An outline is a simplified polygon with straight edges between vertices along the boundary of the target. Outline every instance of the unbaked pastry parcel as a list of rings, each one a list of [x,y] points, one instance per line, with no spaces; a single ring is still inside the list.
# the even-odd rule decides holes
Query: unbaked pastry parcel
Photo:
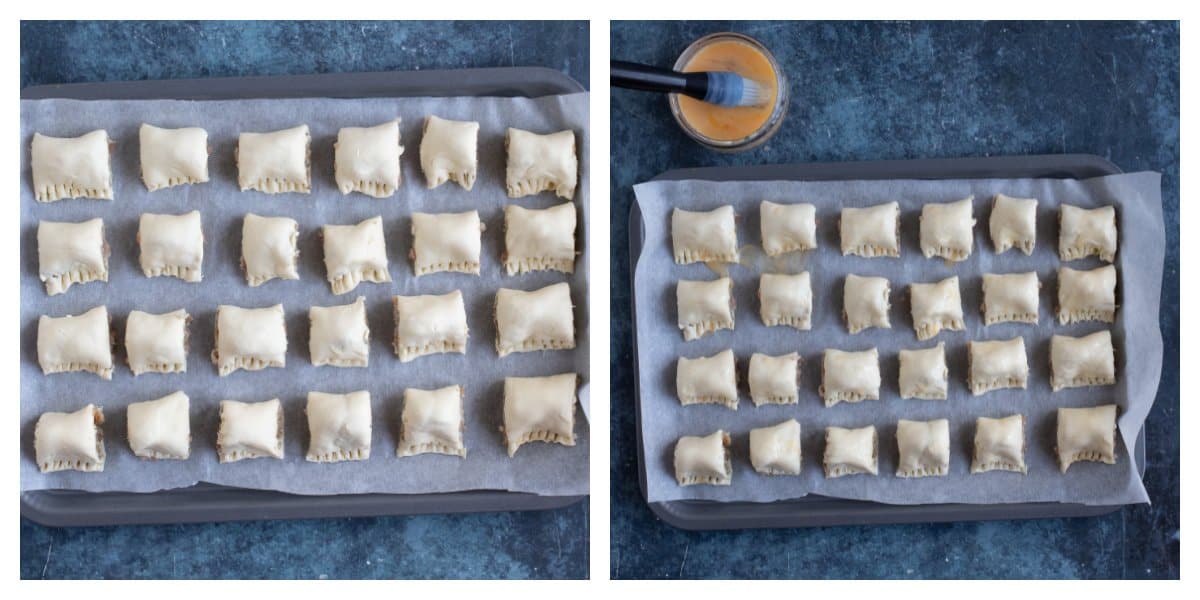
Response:
[[[73,412],[45,412],[39,417],[34,430],[35,459],[42,473],[68,470],[91,472],[103,471],[106,456],[101,425],[104,421],[102,409],[94,404],[89,404]]]
[[[736,229],[736,217],[731,205],[725,205],[709,211],[690,211],[678,208],[672,209],[671,230],[674,258],[675,262],[682,265],[700,262],[735,263],[739,260]]]
[[[704,484],[709,485],[730,485],[732,481],[732,467],[729,448],[731,443],[728,433],[722,430],[718,430],[706,436],[683,436],[677,442],[674,449],[674,466],[677,483],[681,486]]]
[[[685,340],[694,340],[723,329],[734,329],[734,319],[732,291],[732,280],[726,276],[712,281],[702,281],[680,280],[677,284],[676,294],[678,315],[678,327],[682,332]]]
[[[973,216],[973,195],[958,201],[947,203],[928,203],[923,205],[920,217],[920,245],[925,258],[941,257],[949,261],[962,261],[969,257],[972,251],[974,239],[973,229],[976,222]]]
[[[496,292],[495,319],[497,328],[496,349],[500,357],[516,352],[529,352],[545,350],[565,350],[574,349],[576,345],[574,326],[574,317],[569,284],[562,282],[531,291],[502,288]]]
[[[247,212],[243,222],[241,251],[242,255],[241,264],[248,284],[254,288],[273,279],[292,280],[299,279],[297,263],[299,253],[297,243],[299,231],[298,224],[294,219],[287,217],[267,217]]]
[[[1116,380],[1115,369],[1115,355],[1111,334],[1107,329],[1092,334],[1080,337],[1061,335],[1052,336],[1050,345],[1051,379],[1052,390],[1057,391],[1067,388],[1114,384]]]
[[[832,426],[826,428],[823,463],[826,479],[858,474],[878,475],[878,434],[874,425],[860,428],[845,428]]]
[[[311,462],[339,462],[353,460],[367,460],[370,455],[372,432],[372,415],[370,393],[364,389],[343,394],[312,391],[308,392],[306,411],[310,435],[309,448],[305,459]]]
[[[798,353],[792,352],[786,354],[775,356],[755,352],[750,359],[748,369],[748,381],[751,399],[756,407],[768,404],[798,404],[799,370],[801,359]]]
[[[395,326],[393,347],[401,362],[408,362],[422,356],[441,353],[465,353],[469,332],[464,300],[460,289],[439,295],[393,296],[393,309]]]
[[[1084,321],[1098,321],[1110,323],[1114,321],[1117,307],[1116,298],[1117,275],[1115,266],[1107,265],[1091,270],[1078,270],[1063,266],[1058,269],[1058,290],[1057,317],[1061,325]]]
[[[899,351],[899,391],[902,399],[946,400],[948,392],[948,371],[945,354],[944,342],[939,342],[935,347],[921,349],[908,349]]]
[[[576,390],[579,376],[574,372],[542,377],[506,377],[504,382],[503,427],[509,457],[513,456],[522,445],[535,441],[560,444],[566,446],[575,446],[576,440],[574,430],[575,418]]]
[[[142,179],[149,192],[176,186],[209,182],[208,160],[209,154],[207,131],[198,127],[162,128],[144,123],[139,127],[139,147]]]
[[[801,470],[801,425],[794,419],[788,419],[773,426],[751,429],[750,434],[750,456],[752,465],[757,472],[769,475],[798,475]]]
[[[103,221],[99,217],[83,222],[65,222],[39,221],[37,233],[39,264],[39,278],[44,284],[48,295],[54,296],[63,293],[74,284],[79,284],[95,281],[108,281],[108,269],[109,247],[105,242]]]
[[[900,253],[899,235],[900,225],[900,210],[897,201],[861,208],[842,208],[840,222],[840,231],[842,254],[869,257],[898,257]]]
[[[968,341],[968,385],[973,395],[977,396],[993,390],[1005,388],[1026,389],[1029,369],[1024,341],[1020,336],[1007,340],[981,341]]]
[[[576,253],[575,249],[576,209],[573,203],[567,202],[545,209],[527,209],[514,204],[507,205],[504,210],[505,220],[505,251],[501,259],[508,275],[537,271],[552,270],[567,273],[574,273]]]
[[[463,386],[453,385],[438,389],[430,390],[405,388],[401,421],[400,440],[397,449],[397,456],[404,457],[428,453],[445,454],[465,458],[467,451],[464,444],[463,433],[464,429]]]
[[[881,380],[878,349],[874,348],[858,352],[829,349],[824,350],[822,369],[822,382],[819,391],[827,408],[842,402],[855,403],[865,400],[879,400]]]
[[[679,357],[676,369],[676,389],[681,405],[708,404],[718,404],[736,411],[738,403],[738,397],[735,358],[732,350],[728,349],[711,356],[693,358]]]
[[[844,282],[843,305],[843,316],[850,334],[855,334],[872,327],[881,328],[890,328],[889,310],[890,306],[890,284],[885,277],[864,277],[849,273]]]
[[[335,180],[343,196],[355,191],[376,198],[385,198],[393,195],[401,183],[400,157],[404,151],[399,130],[400,118],[370,127],[346,127],[339,130],[335,146]]]
[[[369,344],[370,334],[364,297],[360,297],[350,304],[331,306],[311,306],[309,313],[310,330],[309,343],[310,357],[314,366],[354,367],[369,367]]]
[[[1027,255],[1032,255],[1036,242],[1036,216],[1038,203],[1037,199],[1027,199],[1011,197],[998,193],[994,199],[989,222],[990,235],[997,255],[1005,252],[1011,248],[1015,248]]]
[[[1110,205],[1093,209],[1086,209],[1064,203],[1060,209],[1059,253],[1062,261],[1072,261],[1095,255],[1107,263],[1113,263],[1118,247],[1118,234],[1115,207]]]
[[[187,369],[187,354],[189,337],[188,328],[191,317],[183,308],[171,312],[156,314],[135,310],[131,311],[126,319],[125,339],[126,357],[131,370],[135,376],[147,373],[185,373]]]
[[[189,413],[190,399],[183,391],[176,391],[159,399],[129,404],[127,410],[127,425],[128,439],[132,452],[140,458],[162,460],[186,460],[190,455],[191,430]]]
[[[1117,407],[1114,403],[1088,408],[1059,408],[1057,412],[1057,436],[1056,451],[1061,471],[1065,473],[1072,464],[1082,461],[1088,461],[1115,464],[1115,439]]]
[[[37,350],[39,365],[45,375],[78,371],[91,372],[106,380],[111,379],[113,370],[112,338],[110,331],[110,317],[106,307],[102,305],[93,308],[81,314],[58,317],[40,316],[38,326]]]
[[[927,340],[936,336],[943,330],[961,331],[965,329],[958,277],[953,276],[934,283],[911,283],[910,288],[910,300],[914,329],[918,340]]]
[[[760,226],[763,249],[766,254],[772,257],[795,251],[805,251],[817,248],[816,223],[816,210],[814,205],[806,203],[788,204],[779,204],[763,200],[760,205]]]
[[[220,401],[219,424],[216,446],[219,462],[223,463],[234,462],[246,459],[269,457],[279,459],[284,458],[284,423],[282,406],[278,398],[261,402],[251,403],[228,400]]]
[[[105,130],[96,130],[74,138],[57,138],[34,133],[31,146],[31,168],[35,199],[39,202],[50,202],[72,198],[113,199],[112,176],[110,165],[110,141]]]
[[[287,345],[284,311],[281,303],[262,308],[245,308],[223,304],[218,307],[215,332],[215,346],[211,357],[218,370],[219,375],[224,376],[240,369],[255,371],[271,367],[283,368],[285,364]]]
[[[1040,283],[1035,271],[1023,273],[999,274],[987,273],[982,276],[983,302],[981,308],[986,326],[1004,322],[1015,322],[1037,324],[1039,317],[1039,295]]]
[[[900,419],[897,424],[896,434],[899,456],[896,476],[907,478],[947,475],[949,469],[950,444],[948,419],[942,419],[919,421]]]
[[[466,190],[471,190],[476,179],[477,165],[477,143],[479,123],[474,121],[459,121],[440,118],[429,114],[424,123],[419,151],[421,167],[426,179],[427,189],[433,189],[449,181],[456,183]]]
[[[343,294],[353,290],[362,281],[380,283],[391,282],[381,216],[376,216],[352,225],[325,225],[322,229],[324,260],[331,289],[334,294]]]
[[[466,212],[433,214],[427,213],[413,213],[411,230],[413,238],[413,244],[410,254],[415,275],[419,276],[439,272],[455,272],[480,275],[481,232],[485,229],[476,210]]]
[[[262,133],[243,132],[239,135],[236,156],[238,171],[238,182],[241,191],[253,190],[271,194],[289,192],[310,193],[310,133],[307,124],[287,129]]]
[[[506,136],[507,162],[506,175],[507,194],[511,199],[550,191],[567,201],[573,198],[578,180],[578,160],[576,156],[574,131],[568,130],[542,135],[515,128],[508,128]]]
[[[788,326],[801,330],[810,330],[813,305],[813,298],[810,273],[807,271],[792,275],[763,273],[760,278],[758,293],[760,304],[760,317],[766,326]]]
[[[1025,417],[1019,413],[1003,417],[996,418],[980,417],[976,418],[976,431],[974,441],[974,453],[971,468],[971,473],[980,473],[997,470],[1027,473],[1025,458],[1025,440],[1024,433]]]
[[[140,265],[146,277],[169,276],[193,283],[202,281],[202,267],[204,243],[200,211],[194,210],[180,215],[143,213],[140,218],[137,238],[140,248]]]

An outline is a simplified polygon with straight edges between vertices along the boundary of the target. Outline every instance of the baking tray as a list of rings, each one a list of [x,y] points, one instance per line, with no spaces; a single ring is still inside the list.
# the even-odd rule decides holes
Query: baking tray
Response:
[[[824,526],[1099,516],[1118,510],[1120,506],[1093,506],[1070,503],[944,504],[898,505],[809,494],[801,498],[764,503],[687,500],[647,503],[654,514],[669,524],[682,529],[699,530]],[[1037,178],[1088,178],[1121,173],[1121,169],[1100,156],[1081,154],[1043,155],[872,161],[698,168],[672,170],[655,177],[652,181],[704,180],[725,181],[801,180],[806,181],[907,179]],[[644,244],[644,227],[637,201],[631,204],[629,223],[631,289],[635,286],[633,276]],[[646,499],[646,470],[641,431],[641,409],[638,366],[635,359],[635,384],[639,485]],[[1145,473],[1145,430],[1143,426],[1135,444],[1134,455],[1139,476]],[[637,356],[637,335],[634,327],[634,356]],[[631,300],[634,320],[637,312],[636,301]]]
[[[21,516],[48,526],[88,526],[226,521],[261,519],[289,519],[560,509],[583,500],[587,496],[541,496],[534,494],[493,490],[422,494],[352,494],[325,496],[301,495],[265,490],[254,490],[202,483],[190,487],[147,493],[111,492],[96,493],[73,490],[44,490],[21,492]],[[538,67],[517,67],[452,70],[411,71],[85,83],[35,86],[21,90],[21,99],[141,100],[150,99],[205,100],[316,97],[343,98],[437,96],[469,96],[536,97],[587,91],[580,83],[555,70]]]

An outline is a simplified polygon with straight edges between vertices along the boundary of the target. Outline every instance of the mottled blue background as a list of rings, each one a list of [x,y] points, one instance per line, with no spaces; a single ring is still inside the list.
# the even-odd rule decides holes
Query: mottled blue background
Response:
[[[614,58],[670,66],[690,41],[713,31],[738,31],[760,39],[775,54],[791,81],[791,106],[780,132],[762,147],[740,155],[721,155],[691,142],[675,125],[664,97],[614,89],[611,102],[612,268],[612,526],[611,575],[615,578],[984,578],[1178,578],[1179,566],[1179,37],[1178,23],[888,23],[614,22],[610,41]],[[1148,445],[1145,480],[1153,505],[1129,506],[1103,518],[693,533],[675,529],[653,517],[638,489],[626,218],[633,198],[631,186],[672,168],[722,165],[1032,154],[1093,152],[1128,170],[1162,171],[1167,247],[1160,325],[1165,345],[1162,382],[1146,425]]]
[[[53,529],[21,519],[21,578],[584,578],[588,576],[588,506],[583,501],[565,509],[541,512],[296,521],[264,521],[216,524]],[[447,23],[441,22],[159,23],[81,23],[23,22],[21,26],[21,85],[102,81],[503,66],[543,66],[559,70],[588,86],[588,25],[584,22]]]

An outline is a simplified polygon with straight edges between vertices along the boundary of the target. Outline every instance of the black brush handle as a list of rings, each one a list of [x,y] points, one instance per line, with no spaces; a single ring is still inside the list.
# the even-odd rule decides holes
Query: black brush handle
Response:
[[[629,62],[613,60],[610,64],[610,85],[623,88],[647,91],[681,93],[703,100],[708,92],[708,77],[706,73],[680,73],[669,69]]]

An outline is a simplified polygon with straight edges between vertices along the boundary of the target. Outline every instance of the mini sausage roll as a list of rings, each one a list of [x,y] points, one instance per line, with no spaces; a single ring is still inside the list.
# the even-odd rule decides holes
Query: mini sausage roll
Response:
[[[864,351],[850,352],[833,349],[826,349],[823,356],[822,375],[822,385],[818,388],[827,408],[842,402],[855,403],[865,400],[879,400],[881,381],[878,350],[874,347]]]
[[[878,475],[878,435],[874,425],[861,428],[826,427],[826,431],[823,464],[826,478],[834,478],[856,474]]]
[[[42,473],[69,470],[92,472],[103,471],[106,456],[101,425],[105,420],[100,406],[89,404],[72,413],[56,412],[44,412],[35,424],[34,441],[36,460]]]
[[[1032,254],[1036,241],[1036,215],[1038,203],[1037,199],[1026,199],[1011,197],[998,193],[994,199],[989,225],[990,234],[996,253],[1000,254],[1011,248],[1016,248],[1028,255]]]
[[[1111,323],[1115,320],[1117,275],[1115,266],[1108,265],[1091,270],[1077,270],[1061,266],[1058,271],[1058,298],[1057,315],[1060,324],[1064,325],[1072,323],[1091,320]]]
[[[322,231],[327,276],[333,294],[344,294],[354,289],[362,281],[377,283],[391,282],[381,216],[376,216],[352,225],[324,225]]]
[[[284,423],[282,406],[278,398],[252,404],[224,399],[220,403],[220,419],[216,445],[219,463],[235,462],[245,459],[269,457],[279,459],[284,458]]]
[[[508,275],[545,270],[573,273],[576,253],[575,249],[576,209],[573,203],[567,202],[547,209],[528,209],[512,204],[505,206],[505,251],[501,259]]]
[[[311,442],[305,459],[310,462],[339,462],[351,460],[366,460],[370,457],[372,430],[372,415],[370,395],[365,389],[342,394],[313,391],[308,392],[306,410]]]
[[[1115,355],[1111,334],[1107,329],[1089,335],[1078,337],[1055,335],[1051,337],[1051,384],[1054,392],[1067,388],[1114,384],[1116,380],[1115,371]]]
[[[1001,274],[983,274],[982,279],[983,302],[981,308],[986,326],[1003,322],[1017,322],[1037,324],[1039,319],[1039,293],[1040,285],[1036,271],[1023,273]]]
[[[404,150],[399,129],[400,119],[396,119],[371,127],[345,127],[340,129],[335,144],[335,178],[338,188],[344,196],[356,191],[375,198],[385,198],[393,195],[401,183],[400,157]]]
[[[39,365],[45,375],[85,370],[107,380],[111,379],[113,370],[112,341],[110,330],[110,316],[104,305],[93,308],[77,316],[51,317],[44,315],[39,318],[37,344]]]
[[[113,199],[112,176],[110,165],[110,141],[105,130],[96,130],[74,138],[57,138],[34,133],[31,146],[31,168],[35,199],[39,202],[50,202],[72,198]]]
[[[801,425],[794,419],[788,419],[773,426],[751,429],[750,434],[750,458],[755,471],[769,475],[799,475],[801,470]]]
[[[920,218],[920,243],[922,252],[926,258],[941,257],[951,261],[962,261],[969,257],[972,251],[974,238],[973,229],[976,222],[973,216],[973,206],[974,196],[969,196],[959,201],[947,203],[928,203],[923,206]]]
[[[432,390],[406,388],[404,395],[400,441],[397,448],[397,456],[404,457],[428,453],[452,455],[465,458],[467,452],[463,440],[464,421],[463,398],[463,388],[459,384]]]
[[[910,285],[910,296],[912,315],[917,340],[927,340],[936,336],[943,330],[961,331],[965,329],[958,277],[953,276],[936,283],[914,283]]]
[[[1061,470],[1064,474],[1073,463],[1083,461],[1092,461],[1115,465],[1115,438],[1117,407],[1114,403],[1090,408],[1059,408],[1057,412],[1057,439],[1056,450]]]
[[[573,198],[578,178],[578,163],[575,146],[575,133],[569,129],[550,134],[542,135],[514,128],[508,128],[506,136],[507,163],[506,178],[507,193],[511,199],[537,194],[544,191],[552,191],[561,198],[568,200]]]
[[[899,257],[900,253],[899,237],[900,223],[900,210],[897,201],[863,208],[843,208],[841,212],[840,225],[842,255],[856,255],[866,257]]]
[[[1112,263],[1118,246],[1118,235],[1115,208],[1111,205],[1093,209],[1085,209],[1064,203],[1060,209],[1060,226],[1059,253],[1062,261],[1072,261],[1095,255],[1105,262]]]
[[[394,340],[394,349],[401,362],[408,362],[421,356],[440,353],[465,353],[469,332],[464,301],[460,289],[441,295],[393,296],[393,307],[396,326]]]
[[[949,427],[947,418],[927,421],[916,421],[900,419],[897,424],[896,436],[899,450],[899,458],[896,476],[906,478],[936,476],[945,476],[949,470]]]
[[[310,327],[309,346],[311,359],[314,366],[354,367],[369,367],[369,341],[370,335],[364,298],[360,296],[353,303],[328,307],[312,306],[309,313]]]
[[[968,386],[974,395],[978,396],[990,391],[1005,388],[1026,388],[1029,371],[1024,340],[1020,337],[1015,337],[1009,340],[983,341],[968,341]]]
[[[299,279],[297,263],[299,253],[297,244],[298,236],[298,223],[293,219],[286,217],[266,217],[247,212],[244,219],[242,233],[242,259],[241,264],[248,283],[251,287],[256,287],[272,279],[295,280]]]
[[[52,296],[64,293],[71,285],[97,281],[108,281],[108,269],[109,247],[106,243],[102,218],[96,218],[82,222],[63,222],[39,221],[37,233],[39,264],[39,278],[45,285],[47,294]]]
[[[682,331],[685,340],[694,340],[722,329],[734,329],[734,319],[732,289],[732,280],[726,277],[711,281],[700,281],[680,280],[677,285],[678,326]]]
[[[810,330],[813,302],[810,273],[805,271],[795,275],[779,274],[761,274],[758,295],[760,303],[760,314],[764,324],[768,326],[789,326],[801,330]]]
[[[477,161],[477,143],[479,123],[474,121],[459,121],[444,119],[429,114],[424,123],[420,147],[420,165],[425,176],[428,189],[433,189],[449,181],[457,183],[465,190],[471,190],[476,179]]]
[[[188,213],[178,215],[145,213],[141,215],[137,237],[140,248],[140,265],[146,277],[166,276],[179,278],[188,282],[200,282],[202,278],[201,268],[203,257],[204,241],[200,212],[194,210]]]
[[[817,248],[816,223],[816,210],[814,205],[806,203],[792,204],[778,204],[764,200],[760,205],[760,225],[763,249],[766,254],[772,257],[795,251],[805,251]]]
[[[848,273],[844,283],[843,306],[843,314],[849,333],[854,334],[872,327],[890,328],[889,309],[890,284],[885,277],[864,277]]]
[[[496,294],[495,318],[497,327],[496,349],[500,357],[516,352],[527,352],[543,350],[567,350],[576,348],[574,318],[569,284],[562,282],[531,291],[502,288]]]
[[[207,182],[209,178],[208,165],[209,152],[207,131],[199,127],[161,128],[144,123],[139,128],[139,145],[142,179],[149,192],[170,187]]]
[[[801,359],[798,353],[793,352],[779,356],[755,353],[751,356],[748,369],[748,380],[751,398],[756,407],[766,404],[798,404],[799,368]]]
[[[739,259],[734,211],[731,205],[725,205],[709,211],[689,211],[674,207],[672,214],[672,241],[675,262],[680,265],[701,262],[737,263]]]
[[[730,485],[732,480],[732,467],[729,449],[731,442],[729,434],[722,430],[718,430],[706,436],[683,436],[677,441],[674,451],[674,466],[677,483],[681,486],[704,484],[709,485]]]
[[[219,375],[224,376],[240,369],[255,371],[270,367],[285,368],[287,345],[284,311],[281,303],[262,308],[247,308],[225,305],[218,306],[215,333],[215,346],[211,357],[218,370]]]
[[[131,370],[135,376],[147,373],[183,373],[187,372],[188,326],[192,318],[183,308],[175,311],[161,314],[154,314],[136,310],[130,312],[126,321],[125,339],[126,357]]]
[[[189,458],[191,437],[189,411],[190,399],[183,391],[177,391],[159,399],[129,404],[127,410],[127,422],[128,440],[132,451],[136,456],[146,459],[162,459],[185,460]]]
[[[504,385],[503,429],[509,457],[513,456],[520,447],[526,443],[536,441],[574,446],[576,441],[574,432],[577,377],[575,372],[543,377],[506,377]]]
[[[974,454],[970,472],[977,473],[998,470],[1027,473],[1025,458],[1025,440],[1024,433],[1025,417],[1019,413],[1005,417],[997,418],[980,417],[976,419],[976,431],[974,441]]]
[[[735,359],[733,352],[728,349],[712,356],[695,358],[680,357],[677,364],[676,379],[676,389],[681,405],[706,404],[718,404],[734,410],[738,408],[738,398]]]
[[[307,125],[300,125],[292,128],[264,133],[243,132],[239,135],[236,156],[240,191],[254,190],[271,194],[289,192],[310,193],[310,133]]]
[[[924,349],[899,350],[899,390],[902,399],[946,400],[948,393],[948,370],[946,362],[944,342],[939,342],[936,346]]]
[[[443,271],[479,275],[480,269],[481,232],[485,229],[476,210],[457,213],[444,213],[440,214],[414,213],[412,219],[413,246],[410,255],[413,262],[414,273],[418,276]]]

